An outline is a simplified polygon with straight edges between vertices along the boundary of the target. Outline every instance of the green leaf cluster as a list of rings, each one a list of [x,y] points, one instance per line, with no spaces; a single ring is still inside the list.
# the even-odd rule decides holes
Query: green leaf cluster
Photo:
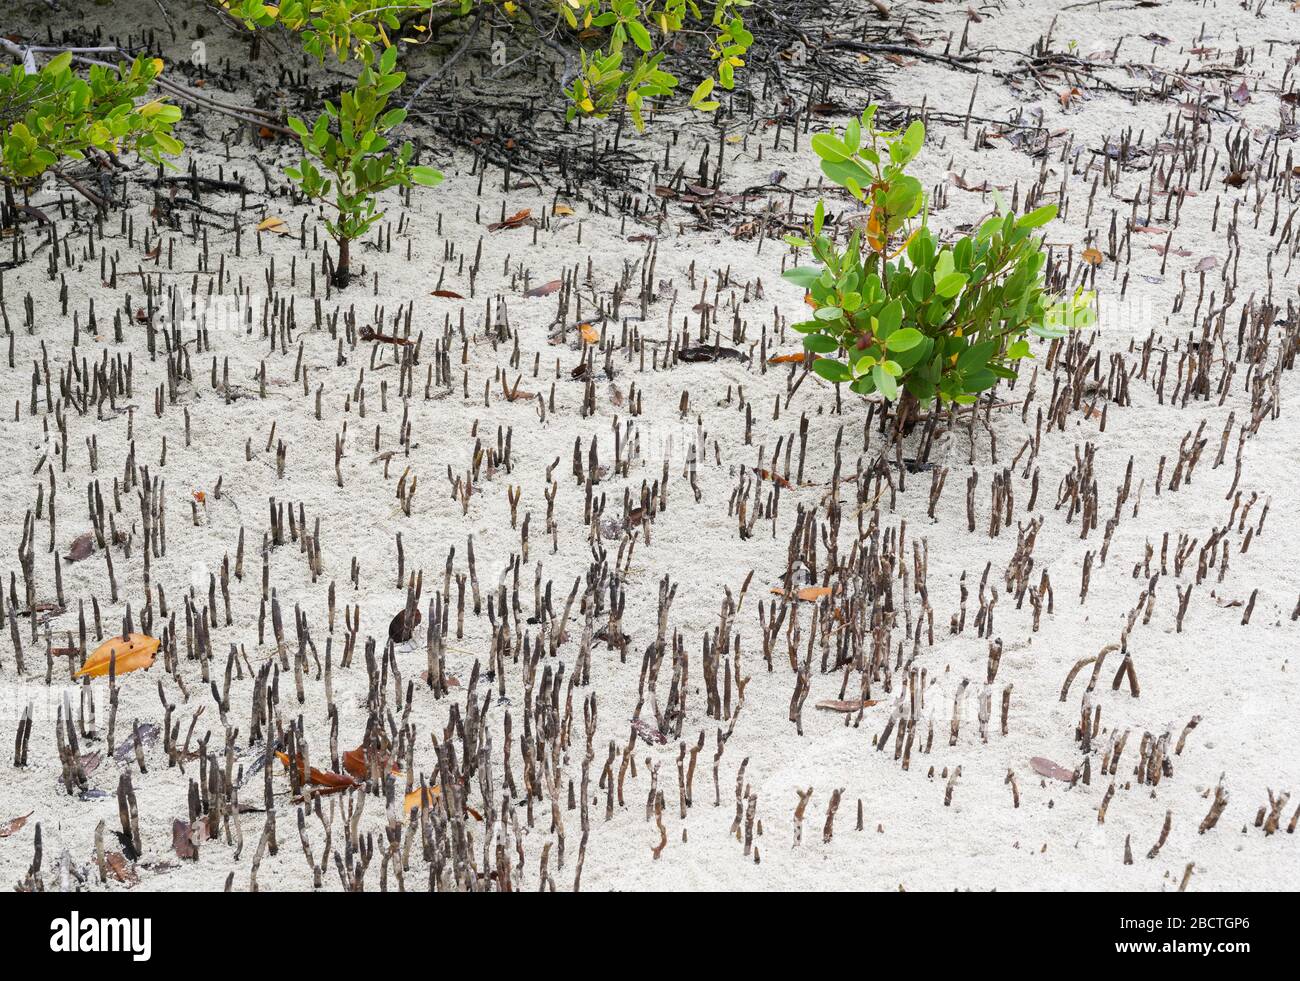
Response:
[[[1029,336],[1058,337],[1092,322],[1093,297],[1080,291],[1063,302],[1045,292],[1046,253],[1035,231],[1056,217],[1056,205],[1046,205],[1020,217],[1007,212],[986,220],[974,233],[944,244],[924,220],[925,195],[919,182],[904,171],[922,150],[925,132],[919,120],[900,132],[875,128],[876,106],[871,106],[840,133],[819,133],[811,141],[825,175],[867,206],[865,228],[855,229],[844,247],[824,232],[825,206],[819,201],[809,237],[788,237],[790,245],[811,251],[815,264],[787,269],[785,278],[805,289],[814,317],[793,327],[804,335],[804,347],[818,356],[812,369],[829,381],[848,384],[854,392],[897,399],[904,390],[922,402],[970,404],[1001,379],[1015,379],[1019,361],[1032,357]]]
[[[364,63],[372,61],[377,51],[389,47],[400,32],[404,20],[432,9],[433,0],[284,0],[270,5],[257,0],[220,0],[222,7],[251,29],[263,29],[278,25],[301,35],[305,50],[322,61],[331,56],[342,62],[354,57]],[[470,9],[473,0],[456,0],[449,6]]]
[[[153,163],[163,163],[164,157],[179,154],[184,147],[171,133],[182,114],[179,108],[160,99],[139,104],[163,69],[161,60],[141,57],[113,68],[92,64],[84,78],[73,71],[71,54],[64,51],[30,74],[19,64],[0,74],[0,179],[15,186],[29,185],[62,160],[80,160],[91,148],[115,155],[132,150]]]
[[[717,0],[708,11],[692,0],[550,0],[570,27],[583,37],[595,32],[607,32],[607,42],[581,55],[581,71],[565,92],[571,102],[567,117],[582,115],[603,118],[624,104],[638,129],[644,129],[644,109],[646,100],[671,96],[678,86],[678,78],[662,68],[665,50],[678,34],[705,34],[708,39],[708,54],[714,69],[693,91],[689,106],[700,111],[714,111],[720,104],[710,97],[718,85],[727,90],[734,88],[736,70],[745,64],[745,55],[754,39],[746,28],[739,10],[750,5],[750,0]]]

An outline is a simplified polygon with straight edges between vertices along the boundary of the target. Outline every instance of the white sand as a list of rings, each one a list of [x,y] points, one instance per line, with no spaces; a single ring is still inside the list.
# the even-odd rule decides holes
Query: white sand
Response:
[[[995,139],[993,149],[975,150],[980,125],[933,122],[918,169],[928,189],[948,183],[946,204],[932,216],[941,229],[972,222],[994,208],[991,197],[958,189],[948,173],[1025,191],[1046,165],[1049,201],[1067,174],[1069,217],[1048,228],[1048,241],[1078,255],[1090,236],[1104,249],[1113,210],[1122,228],[1133,192],[1151,180],[1146,159],[1097,193],[1090,224],[1086,204],[1101,162],[1088,160],[1124,129],[1150,150],[1194,90],[1135,104],[1100,89],[1061,106],[1059,76],[1012,87],[987,69],[1010,70],[1055,18],[1053,49],[1103,53],[1097,77],[1124,88],[1145,83],[1107,60],[1122,37],[1119,62],[1230,67],[1239,46],[1254,55],[1228,80],[1203,76],[1204,97],[1222,99],[1245,78],[1251,101],[1229,103],[1208,144],[1221,152],[1209,189],[1188,197],[1162,274],[1163,236],[1134,233],[1131,264],[1106,259],[1096,276],[1105,311],[1098,346],[1104,383],[1112,351],[1130,360],[1154,328],[1153,376],[1170,350],[1165,404],[1147,381],[1131,378],[1132,406],[1110,405],[1105,432],[1081,408],[1042,438],[1033,582],[1047,568],[1056,592],[1035,633],[1027,598],[1021,610],[1001,581],[1016,544],[1015,527],[988,538],[990,484],[1030,434],[1053,389],[1044,367],[1026,425],[1015,407],[993,413],[997,464],[987,432],[977,425],[975,533],[968,533],[964,502],[970,447],[965,426],[941,440],[931,459],[952,468],[933,522],[926,515],[930,473],[908,475],[906,491],[879,521],[928,542],[930,600],[934,608],[935,646],[922,645],[915,667],[926,669],[925,710],[908,770],[895,759],[893,737],[878,751],[903,675],[855,727],[812,707],[839,696],[842,674],[818,672],[816,651],[801,738],[787,715],[794,679],[779,639],[771,673],[763,664],[757,602],[781,579],[797,505],[821,505],[830,476],[836,428],[844,426],[845,476],[856,470],[866,406],[847,398],[841,418],[830,386],[810,377],[786,407],[787,368],[720,361],[642,371],[618,349],[610,383],[597,362],[596,416],[582,419],[583,385],[568,376],[578,362],[572,312],[567,344],[548,343],[557,296],[524,299],[521,263],[532,286],[578,267],[583,281],[589,255],[595,275],[583,286],[583,317],[645,253],[626,237],[652,230],[574,200],[572,217],[489,235],[502,207],[499,172],[492,169],[479,199],[468,155],[441,155],[448,179],[442,188],[417,192],[391,250],[358,249],[368,273],[339,300],[361,324],[416,302],[412,330],[425,335],[408,410],[414,446],[407,460],[396,443],[403,407],[391,347],[345,349],[349,364],[336,366],[337,341],[313,329],[306,270],[296,239],[263,236],[280,296],[296,298],[298,331],[288,353],[271,352],[254,312],[254,331],[211,329],[212,352],[192,353],[193,379],[158,419],[152,392],[167,379],[162,357],[151,364],[137,323],[120,346],[112,343],[111,312],[144,301],[137,265],[189,296],[199,250],[185,231],[165,233],[177,271],[144,259],[145,188],[133,186],[135,248],[109,220],[106,248],[119,255],[117,291],[99,280],[99,260],[84,257],[85,223],[59,222],[75,260],[63,315],[44,251],[3,277],[16,368],[2,372],[0,553],[16,573],[24,517],[61,446],[45,397],[30,415],[31,366],[47,351],[57,399],[57,375],[71,364],[72,317],[94,297],[100,333],[75,351],[89,362],[133,355],[135,462],[165,480],[168,549],[152,566],[180,628],[186,699],[160,663],[120,680],[119,741],[133,719],[161,721],[157,681],[175,705],[182,738],[200,709],[195,736],[220,754],[224,729],[196,661],[185,661],[183,594],[193,581],[206,604],[208,574],[233,557],[241,525],[248,545],[243,582],[231,582],[234,623],[212,631],[219,685],[229,646],[239,644],[255,667],[275,656],[274,643],[257,644],[261,559],[268,500],[303,502],[308,523],[322,519],[323,576],[314,586],[296,543],[272,553],[271,574],[293,648],[293,605],[300,604],[324,658],[327,584],[338,583],[334,684],[341,751],[359,744],[368,688],[362,650],[366,634],[381,640],[405,593],[397,587],[394,536],[400,532],[408,569],[425,571],[423,606],[439,588],[448,547],[465,572],[465,542],[473,534],[485,594],[520,541],[511,525],[507,487],[522,487],[519,518],[531,512],[530,559],[519,576],[524,616],[532,613],[532,580],[541,561],[556,611],[591,561],[581,488],[571,477],[574,437],[598,440],[602,466],[614,462],[613,427],[627,422],[630,383],[643,393],[641,455],[625,479],[605,478],[606,515],[621,516],[623,492],[659,478],[664,435],[674,438],[668,508],[653,523],[651,543],[637,542],[625,584],[628,663],[594,643],[591,686],[572,690],[573,742],[560,763],[566,858],[556,888],[571,888],[581,832],[567,786],[582,779],[582,701],[594,693],[599,708],[583,888],[1176,889],[1190,863],[1192,890],[1295,888],[1300,845],[1287,828],[1299,797],[1284,809],[1280,833],[1254,825],[1270,795],[1300,790],[1300,695],[1290,661],[1300,571],[1293,490],[1300,454],[1289,399],[1296,382],[1283,372],[1280,419],[1267,418],[1246,443],[1238,488],[1243,503],[1258,495],[1245,526],[1263,528],[1241,553],[1246,528],[1231,527],[1227,576],[1195,586],[1181,633],[1174,631],[1179,590],[1196,578],[1196,551],[1178,577],[1172,560],[1181,534],[1198,540],[1224,526],[1242,420],[1250,419],[1246,364],[1220,398],[1170,405],[1176,369],[1193,322],[1198,261],[1218,256],[1205,286],[1223,300],[1224,230],[1234,205],[1240,205],[1236,293],[1217,358],[1234,358],[1241,305],[1265,292],[1265,257],[1272,254],[1274,302],[1286,311],[1300,278],[1273,228],[1273,182],[1260,182],[1261,212],[1255,228],[1256,190],[1223,185],[1226,135],[1243,123],[1251,140],[1251,158],[1268,160],[1276,138],[1284,161],[1297,136],[1293,111],[1278,98],[1300,19],[1288,2],[1265,2],[1258,15],[1224,0],[1155,8],[1058,2],[990,4],[969,24],[969,46],[987,52],[973,114],[998,120],[1020,111],[1055,135],[1045,161]],[[0,881],[11,886],[25,876],[40,822],[46,887],[57,888],[61,860],[86,877],[84,889],[127,888],[94,872],[94,829],[118,827],[114,793],[123,770],[135,768],[107,757],[89,779],[99,798],[68,796],[59,778],[53,712],[37,713],[27,767],[14,770],[8,757],[17,714],[28,701],[46,702],[44,640],[32,645],[22,618],[27,675],[19,679],[6,624],[0,637],[0,685],[5,693],[0,823],[32,810],[25,828],[0,841]],[[711,302],[723,268],[716,323],[728,344],[734,308],[754,343],[776,307],[784,321],[802,319],[800,291],[778,279],[784,246],[769,239],[759,252],[720,222],[713,232],[679,229],[695,216],[671,204],[654,275],[662,282],[644,337],[667,339],[670,302],[676,328],[706,288]],[[624,805],[605,821],[605,791],[596,788],[611,740],[623,749],[636,702],[642,652],[654,640],[658,581],[667,574],[677,586],[670,622],[690,656],[688,715],[681,736],[689,747],[704,733],[692,805],[678,817],[677,744],[637,744]],[[198,761],[169,769],[160,741],[134,774],[145,850],[134,889],[246,889],[263,814],[242,815],[243,855],[222,840],[205,843],[199,862],[180,862],[170,847]],[[1147,544],[1170,536],[1169,574],[1160,577],[1150,621],[1128,637],[1141,696],[1111,690],[1120,655],[1110,654],[1091,700],[1101,711],[1087,785],[1042,779],[1029,766],[1043,756],[1071,771],[1086,755],[1075,740],[1089,668],[1076,679],[1067,699],[1058,699],[1067,672],[1081,658],[1117,641],[1147,582],[1133,575]],[[56,463],[58,549],[90,527],[84,498],[97,478],[109,510],[130,449],[126,413],[100,421],[66,407],[66,470]],[[735,594],[752,569],[753,582],[735,627],[749,684],[719,767],[721,806],[714,807],[712,761],[720,722],[707,718],[701,665],[701,637],[716,627],[724,586]],[[110,604],[103,557],[99,554],[63,570],[69,611],[51,620],[55,644],[76,627],[76,600],[99,596],[108,631],[129,602],[138,621],[144,599],[138,491],[123,495],[119,529],[136,528],[130,559],[113,550],[121,602]],[[805,483],[782,493],[777,521],[760,520],[746,541],[727,509],[742,467],[766,466],[778,437],[797,437],[800,413],[811,420]],[[483,268],[465,304],[469,398],[462,397],[460,341],[452,349],[453,392],[425,401],[425,368],[447,315],[455,326],[462,302],[431,297],[449,240],[457,252],[442,287],[469,295],[466,274],[481,239]],[[749,144],[729,143],[725,190],[761,183],[780,168],[790,189],[817,178],[806,136],[797,154],[759,123]],[[974,76],[924,61],[890,73],[889,104],[921,104],[963,116]],[[250,195],[241,259],[229,234],[208,228],[213,268],[224,251],[228,274],[263,293],[265,258],[257,256],[250,226],[279,214],[296,230],[307,209]],[[283,768],[274,763],[279,852],[262,857],[261,890],[311,888]],[[431,734],[439,736],[463,687],[440,701],[421,685],[424,629],[418,648],[398,655],[403,681],[414,681],[415,769],[427,775],[435,765]],[[513,426],[513,470],[479,483],[465,516],[451,497],[446,468],[464,476],[476,422],[485,447]],[[976,720],[989,644],[973,628],[977,591],[986,562],[1000,594],[992,632],[1004,645],[986,741]],[[1078,520],[1055,508],[1059,486],[1086,443],[1095,445],[1100,526],[1081,541]],[[291,672],[282,676],[280,711],[286,723],[301,711],[315,764],[327,766],[327,700],[313,663],[298,706]],[[1156,787],[1133,776],[1143,733],[1173,735],[1201,719]],[[513,715],[512,767],[520,779],[521,665],[507,664],[504,702],[491,707],[495,780],[500,783],[501,723]],[[1140,514],[1129,498],[1103,564],[1094,562],[1087,602],[1078,601],[1084,554],[1098,549],[1130,458]],[[548,800],[525,822],[521,886],[535,890],[544,845],[555,839]],[[454,638],[447,669],[466,684],[476,659],[486,661],[492,627],[468,615],[464,640]],[[912,3],[924,37],[956,37],[967,27],[967,3]],[[738,776],[757,795],[758,859],[731,834]],[[1189,485],[1167,489],[1181,440],[1204,421],[1208,443]],[[230,685],[240,764],[249,768],[264,748],[247,744],[252,681]],[[512,339],[494,349],[484,335],[487,298],[504,297],[521,356],[511,368]],[[656,861],[655,821],[646,819],[647,757],[659,766],[667,846]],[[361,604],[362,639],[351,669],[338,668],[344,604]],[[707,435],[696,502],[685,479],[683,445],[699,421]],[[555,409],[540,423],[535,403],[503,399],[497,373],[547,396],[555,383]],[[54,601],[46,516],[35,523],[38,599]],[[716,136],[705,125],[684,128],[673,159],[695,161]],[[546,470],[556,459],[558,552],[544,534]],[[248,397],[227,405],[208,382],[214,354]],[[505,213],[531,207],[535,218],[552,202],[550,191],[510,191]],[[1197,832],[1221,776],[1231,799],[1216,828]],[[560,650],[567,685],[583,629],[576,611]],[[294,374],[299,341],[312,389],[323,386],[321,421]],[[796,788],[813,788],[800,847],[792,847]],[[397,479],[407,466],[419,482],[410,517],[400,513]],[[212,174],[223,153],[186,132],[202,174]],[[359,825],[383,842],[383,798],[371,798]],[[950,635],[964,570],[971,595],[965,633]],[[232,149],[232,163],[256,190],[263,183],[244,144]],[[1101,761],[1115,731],[1129,738],[1113,779]],[[956,745],[948,745],[953,696],[969,679]],[[1025,522],[1030,482],[1014,469],[1015,520]],[[821,832],[832,790],[845,788],[830,844]],[[333,481],[334,438],[347,423],[342,490]],[[277,479],[270,427],[288,446],[285,478]],[[856,523],[848,484],[840,549],[847,551]],[[1236,412],[1225,465],[1212,467],[1229,413]],[[1300,182],[1279,178],[1285,188],[1279,229],[1293,209]],[[366,418],[345,405],[364,369]],[[754,409],[754,446],[738,409],[740,386]],[[407,877],[407,889],[427,886],[418,846]],[[81,751],[104,753],[104,712]],[[373,459],[376,426],[381,450],[397,450],[387,476]],[[1007,735],[998,726],[1001,691],[1012,684]],[[623,316],[635,316],[640,268],[633,271]],[[260,774],[241,793],[246,804],[261,806]],[[24,330],[22,296],[32,293],[35,332]],[[208,495],[195,527],[189,517],[192,491]],[[291,156],[287,147],[262,150],[272,169]],[[1171,814],[1169,838],[1153,860],[1146,857]],[[1181,312],[1170,313],[1185,271],[1189,295]],[[668,657],[658,678],[661,706],[673,671]],[[92,474],[85,439],[96,437],[100,467]],[[1060,148],[1072,138],[1079,165],[1062,164]],[[238,196],[204,196],[229,215]],[[308,827],[318,857],[325,838],[314,817]],[[1118,308],[1119,280],[1129,274],[1128,307]],[[267,396],[258,399],[255,374],[264,360]],[[1115,785],[1104,824],[1096,816],[1108,786]],[[1168,458],[1160,496],[1154,492],[1158,460]],[[352,590],[349,567],[360,560],[362,586]],[[229,121],[200,116],[211,136]],[[191,446],[185,445],[182,405],[191,415]],[[364,884],[379,888],[377,855]],[[1016,774],[1020,807],[1013,806],[1008,773]],[[680,418],[680,395],[690,389],[690,414]],[[798,350],[792,331],[774,353]],[[1241,605],[1258,589],[1248,626]],[[331,860],[324,888],[340,888]],[[806,644],[811,605],[799,611]],[[297,287],[290,285],[290,258],[298,256]],[[370,273],[380,273],[380,296],[372,296]],[[43,236],[28,226],[29,253]],[[387,412],[381,411],[380,384],[387,382]]]

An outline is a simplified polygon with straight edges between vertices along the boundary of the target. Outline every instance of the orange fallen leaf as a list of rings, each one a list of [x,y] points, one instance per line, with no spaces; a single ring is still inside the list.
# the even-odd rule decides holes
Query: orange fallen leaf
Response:
[[[441,788],[437,785],[433,785],[424,790],[419,788],[405,795],[404,802],[404,814],[408,816],[412,810],[426,805],[425,795],[426,791],[428,795],[427,804],[432,804],[433,799],[441,796]],[[466,806],[466,811],[480,823],[483,819],[481,814],[473,808]]]
[[[344,753],[342,762],[345,771],[352,776],[359,780],[366,780],[370,774],[369,762],[363,746]],[[394,764],[391,768],[391,773],[400,774],[398,767]]]
[[[1083,251],[1082,256],[1083,261],[1092,266],[1101,266],[1104,257],[1101,252],[1095,248],[1088,248]]]
[[[120,635],[113,636],[98,647],[88,658],[80,670],[76,673],[76,677],[96,677],[108,675],[112,661],[116,658],[115,671],[118,676],[133,671],[151,667],[156,653],[160,646],[160,640],[146,635],[131,633],[124,638]]]
[[[757,468],[753,468],[755,472],[761,479],[773,481],[783,488],[788,489],[793,489],[793,486],[789,480],[778,474],[773,473],[765,469]]]
[[[584,323],[579,326],[579,331],[584,342],[590,344],[595,344],[599,342],[600,334],[598,330],[590,324]]]
[[[412,810],[426,805],[425,794],[429,795],[427,803],[432,804],[434,799],[441,795],[440,786],[434,785],[426,788],[419,788],[405,795],[404,802],[404,814],[409,816]]]
[[[831,587],[815,587],[811,586],[799,589],[795,595],[800,600],[814,602],[833,593]],[[775,587],[770,591],[776,595],[785,595],[785,591]]]
[[[300,778],[315,785],[337,790],[341,790],[356,785],[356,781],[350,776],[322,770],[312,767],[307,771],[303,760],[299,757],[297,761]],[[276,756],[287,769],[292,765],[289,757],[286,753],[277,751]]]
[[[804,362],[806,353],[801,351],[792,353],[774,356],[769,359],[769,364],[798,363]]]
[[[520,227],[524,224],[531,215],[531,209],[524,209],[504,220],[488,224],[489,231],[493,232],[504,229],[512,229]]]

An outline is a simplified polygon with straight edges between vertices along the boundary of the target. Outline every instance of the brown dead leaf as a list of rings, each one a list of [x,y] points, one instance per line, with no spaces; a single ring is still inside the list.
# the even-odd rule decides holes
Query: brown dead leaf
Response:
[[[488,228],[490,232],[494,232],[505,229],[515,229],[520,227],[528,220],[531,215],[531,209],[524,209],[501,221],[489,224]]]
[[[661,730],[642,719],[636,718],[631,721],[631,725],[638,735],[649,744],[664,745],[668,740]]]
[[[442,289],[432,291],[431,295],[439,298],[460,299],[465,299],[462,295],[454,291]]]
[[[103,643],[89,656],[81,669],[76,673],[76,677],[96,677],[108,675],[112,661],[116,658],[115,671],[117,676],[133,671],[151,667],[160,644],[159,639],[134,633],[124,638],[120,635],[115,635]]]
[[[370,774],[369,760],[363,746],[353,750],[346,751],[343,756],[342,762],[345,771],[358,780],[366,780]],[[395,764],[390,766],[390,772],[394,774],[400,774],[400,770]],[[383,770],[383,762],[381,758],[379,769]]]
[[[5,838],[13,835],[23,828],[33,813],[29,811],[26,815],[14,818],[4,824],[0,824],[0,838]]]
[[[180,819],[174,819],[173,824],[173,849],[178,858],[185,860],[197,858],[196,852],[191,839],[189,823]]]
[[[65,557],[65,562],[72,563],[86,559],[94,553],[94,536],[88,532],[79,536],[73,540]]]
[[[867,700],[855,699],[849,700],[829,699],[816,702],[816,708],[824,710],[845,713],[851,713],[878,704],[878,700]]]
[[[130,886],[138,883],[138,876],[133,865],[129,864],[122,852],[113,852],[105,855],[105,861],[111,875],[117,880]]]
[[[1103,261],[1103,255],[1098,249],[1090,247],[1084,250],[1081,256],[1084,262],[1092,266],[1100,266]]]
[[[356,781],[350,776],[322,770],[312,767],[305,773],[305,763],[299,758],[297,762],[300,778],[306,782],[333,790],[342,790],[356,785]],[[277,751],[276,756],[288,770],[291,765],[290,757],[285,753]]]
[[[526,291],[524,296],[531,298],[547,296],[557,291],[562,285],[562,279],[555,279]]]
[[[1034,771],[1043,776],[1067,782],[1073,781],[1074,772],[1044,757],[1035,757],[1030,760],[1030,764]]]

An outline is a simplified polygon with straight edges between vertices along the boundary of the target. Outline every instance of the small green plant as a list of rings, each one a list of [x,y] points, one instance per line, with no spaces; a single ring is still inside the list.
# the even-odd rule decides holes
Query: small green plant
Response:
[[[133,150],[152,163],[163,163],[164,157],[181,153],[183,147],[171,132],[181,117],[180,108],[157,99],[138,105],[163,69],[161,60],[141,57],[113,68],[92,64],[84,78],[72,71],[72,54],[63,51],[35,72],[18,63],[0,75],[0,179],[4,182],[7,204],[12,205],[13,188],[28,187],[65,160],[81,160],[91,149],[114,155]]]
[[[394,151],[385,135],[405,119],[404,109],[387,107],[390,95],[401,85],[405,74],[395,71],[397,49],[389,46],[373,65],[363,65],[353,90],[343,92],[337,105],[326,100],[325,110],[310,127],[299,118],[289,118],[290,127],[299,138],[305,154],[304,162],[285,171],[308,198],[325,202],[334,212],[326,221],[327,230],[336,243],[338,252],[334,272],[335,286],[346,288],[350,279],[350,244],[368,231],[384,214],[377,209],[376,195],[395,186],[436,186],[443,176],[431,167],[411,165],[413,146],[406,142]]]
[[[680,33],[705,33],[709,40],[708,54],[716,69],[693,90],[689,105],[699,111],[713,111],[720,104],[710,98],[717,84],[729,91],[753,39],[738,11],[750,5],[750,0],[721,0],[713,5],[712,14],[705,14],[694,0],[653,0],[645,4],[635,0],[554,0],[571,30],[608,30],[608,45],[582,53],[581,71],[566,92],[570,100],[569,119],[579,114],[603,117],[624,102],[637,128],[644,129],[643,106],[647,99],[672,95],[679,81],[661,67],[670,36]],[[628,59],[628,41],[637,51]]]
[[[821,132],[811,140],[825,176],[867,206],[865,231],[855,229],[844,248],[824,232],[825,207],[818,201],[810,238],[788,237],[791,246],[810,249],[817,264],[789,269],[784,278],[806,289],[814,319],[793,326],[804,336],[804,348],[818,356],[811,367],[822,377],[864,395],[877,392],[890,401],[909,396],[923,403],[972,403],[1001,379],[1015,379],[1019,360],[1032,357],[1028,335],[1057,338],[1092,321],[1092,296],[1081,291],[1060,302],[1044,289],[1045,252],[1034,232],[1056,217],[1056,205],[1046,205],[1020,217],[1008,212],[986,220],[975,233],[944,245],[928,225],[922,185],[904,171],[922,149],[925,133],[919,120],[900,132],[875,128],[876,106],[870,106],[839,135]]]

